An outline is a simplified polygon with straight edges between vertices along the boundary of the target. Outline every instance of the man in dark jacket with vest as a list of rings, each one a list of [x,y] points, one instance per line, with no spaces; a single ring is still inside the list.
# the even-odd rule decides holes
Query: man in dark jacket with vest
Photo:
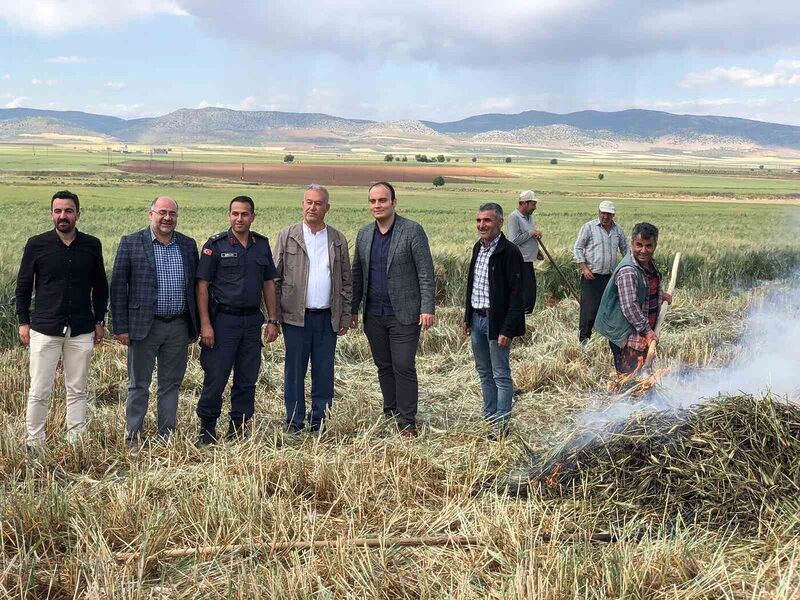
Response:
[[[474,246],[468,276],[463,333],[470,335],[477,372],[481,382],[484,418],[498,427],[489,433],[492,440],[504,436],[508,430],[514,392],[510,368],[510,349],[513,338],[522,335],[525,329],[522,284],[523,259],[519,248],[508,241],[502,233],[503,217],[502,207],[495,203],[487,203],[480,206],[477,215],[476,224],[480,239]]]
[[[632,373],[642,365],[650,343],[659,339],[654,330],[662,301],[671,302],[671,296],[661,290],[661,276],[653,260],[658,240],[658,229],[650,223],[638,223],[633,230],[630,250],[617,265],[603,294],[595,323],[595,329],[609,340],[616,370],[620,374]]]

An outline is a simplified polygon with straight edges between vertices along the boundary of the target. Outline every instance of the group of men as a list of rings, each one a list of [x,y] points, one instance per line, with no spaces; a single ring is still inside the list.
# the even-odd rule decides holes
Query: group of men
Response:
[[[210,237],[198,252],[196,241],[176,230],[180,210],[175,199],[160,195],[149,205],[149,226],[121,238],[113,266],[110,289],[114,339],[127,348],[128,391],[125,411],[127,448],[136,451],[146,437],[144,429],[153,372],[157,372],[157,437],[165,441],[176,428],[179,390],[187,368],[189,346],[199,338],[203,385],[196,409],[200,424],[197,445],[215,444],[225,388],[233,372],[227,440],[245,437],[251,428],[263,341],[273,343],[282,332],[285,346],[284,393],[287,432],[320,431],[328,418],[334,394],[334,360],[337,338],[358,325],[359,310],[378,375],[385,417],[394,420],[402,437],[415,437],[419,393],[415,359],[421,331],[436,324],[434,267],[428,239],[421,225],[397,214],[396,190],[386,181],[370,186],[367,199],[374,220],[358,230],[351,264],[347,238],[324,221],[331,206],[328,189],[312,183],[302,196],[302,221],[280,231],[273,255],[268,239],[250,229],[256,217],[255,201],[246,195],[233,198],[228,205],[229,229]],[[62,190],[50,199],[54,229],[28,239],[18,275],[16,295],[20,340],[30,347],[30,385],[26,417],[28,446],[42,445],[49,398],[59,360],[63,361],[67,409],[67,438],[73,441],[86,428],[87,376],[93,345],[104,338],[109,289],[99,240],[76,229],[81,210],[78,195]],[[491,425],[489,434],[494,440],[507,434],[514,393],[510,364],[511,341],[525,332],[525,315],[533,312],[536,295],[534,261],[542,258],[537,244],[542,234],[535,226],[536,193],[526,190],[508,221],[508,239],[502,232],[504,213],[499,203],[481,204],[475,221],[479,239],[473,247],[467,280],[463,332],[470,340],[483,399],[483,416]],[[614,223],[614,204],[602,202],[598,218],[583,226],[575,245],[575,260],[582,272],[580,340],[589,340],[593,326],[609,338],[617,370],[629,369],[654,338],[654,312],[668,296],[660,291],[660,275],[652,260],[659,231],[647,223],[635,226],[630,254],[622,229]],[[311,364],[311,403],[306,411],[305,377]],[[617,266],[616,250],[625,255]]]

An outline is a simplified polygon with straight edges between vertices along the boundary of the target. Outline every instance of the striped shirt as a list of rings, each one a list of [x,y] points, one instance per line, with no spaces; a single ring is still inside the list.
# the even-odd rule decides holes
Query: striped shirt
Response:
[[[610,274],[613,270],[617,263],[617,248],[624,257],[628,249],[628,245],[623,228],[614,222],[609,232],[602,226],[599,218],[588,222],[582,226],[574,246],[574,263],[585,263],[591,272],[595,274]]]
[[[473,291],[472,289],[471,302],[472,308],[479,309],[486,309],[490,307],[489,284],[489,259],[494,252],[500,240],[499,234],[486,248],[483,244],[480,244],[474,268]]]
[[[155,260],[158,290],[155,316],[172,316],[180,314],[186,311],[186,292],[185,288],[183,260],[177,240],[174,233],[167,245],[161,243],[151,229],[151,236]]]
[[[646,349],[648,345],[644,335],[655,327],[661,303],[660,272],[651,264],[652,270],[643,270],[647,287],[647,297],[643,307],[638,303],[637,290],[639,275],[634,267],[628,266],[622,267],[617,273],[615,281],[618,290],[620,309],[625,317],[635,330],[628,338],[627,346],[640,351]]]

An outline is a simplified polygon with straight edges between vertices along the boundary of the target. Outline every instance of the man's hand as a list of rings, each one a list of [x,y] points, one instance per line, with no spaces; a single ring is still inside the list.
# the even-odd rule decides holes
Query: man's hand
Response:
[[[115,340],[124,346],[129,346],[130,341],[129,338],[129,334],[125,333],[126,334],[117,334],[113,336]]]
[[[513,338],[502,335],[499,335],[498,338],[497,342],[499,347],[504,348],[509,347],[511,343]]]
[[[97,344],[103,341],[104,337],[104,333],[105,333],[103,324],[96,324],[95,326],[94,339],[94,343]]]
[[[30,342],[30,328],[29,324],[19,325],[19,337],[22,344],[27,346]]]
[[[542,232],[539,230],[535,229],[531,231],[531,236],[537,239],[541,239],[542,235]]]
[[[537,260],[544,260],[544,256],[540,249],[537,253]]]
[[[650,329],[644,335],[644,336],[648,343],[648,345],[659,341],[659,337],[658,335],[654,330]]]
[[[467,323],[463,323],[462,326],[460,333],[461,339],[463,341],[467,340],[466,339],[470,334],[470,327]]]
[[[277,325],[273,323],[267,324],[267,334],[266,341],[271,344],[273,342],[279,337],[279,329]]]
[[[201,325],[201,331],[200,335],[201,343],[204,347],[209,348],[213,348],[215,341],[215,336],[213,328],[210,324],[206,325]]]
[[[671,305],[672,300],[672,296],[670,293],[666,292],[662,292],[662,301],[666,302]]]
[[[581,266],[581,270],[584,278],[588,280],[594,280],[595,278],[594,274],[591,271],[585,264]]]
[[[347,332],[349,328],[348,326],[343,326],[337,331],[337,335],[340,336],[344,336]]]
[[[349,329],[356,329],[358,325],[358,314],[353,314],[350,321]]]
[[[420,315],[419,323],[422,327],[423,331],[428,329],[435,324],[435,315],[431,314],[424,313]]]

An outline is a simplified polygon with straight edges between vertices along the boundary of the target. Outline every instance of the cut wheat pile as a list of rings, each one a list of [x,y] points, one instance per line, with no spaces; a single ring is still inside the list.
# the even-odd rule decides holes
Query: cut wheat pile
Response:
[[[800,405],[767,394],[763,397],[744,396],[722,397],[679,411],[658,411],[644,412],[600,429],[576,431],[541,458],[534,471],[542,495],[585,495],[592,499],[613,502],[618,508],[651,514],[656,517],[680,517],[683,521],[752,529],[767,515],[779,515],[800,490]]]

